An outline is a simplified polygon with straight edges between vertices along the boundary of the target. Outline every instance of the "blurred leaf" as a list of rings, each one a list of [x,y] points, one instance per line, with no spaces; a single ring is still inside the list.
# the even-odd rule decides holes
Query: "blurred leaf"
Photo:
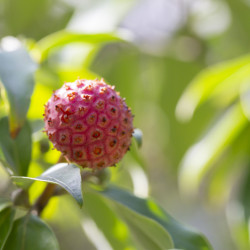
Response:
[[[20,218],[15,221],[13,227],[5,245],[4,250],[16,249],[21,250],[46,250],[44,249],[53,250],[59,250],[59,246],[56,238],[52,230],[46,225],[44,221],[33,215],[29,214],[28,215]]]
[[[235,200],[234,201],[230,201],[227,205],[226,210],[227,223],[228,223],[231,236],[234,242],[237,247],[237,249],[248,249],[250,248],[249,235],[249,220],[245,221],[244,212],[244,208],[241,203],[240,203]]]
[[[72,164],[64,163],[59,163],[50,168],[44,172],[41,176],[34,178],[28,177],[12,176],[12,179],[15,184],[22,188],[26,189],[35,181],[41,181],[49,183],[53,183],[58,185],[60,186],[73,196],[80,206],[84,205],[83,204],[83,201],[81,185],[81,178],[80,169],[76,166]]]
[[[31,159],[31,130],[29,125],[28,122],[26,122],[15,139],[12,139],[9,132],[9,128],[8,121],[7,117],[3,117],[5,118],[0,119],[0,146],[7,162],[10,166],[12,170],[15,174],[20,175],[26,176],[28,171],[29,164]]]
[[[94,193],[86,193],[85,198],[84,211],[88,213],[95,222],[113,248],[114,249],[130,249],[132,243],[130,237],[129,231],[125,224],[121,221],[108,205],[106,201],[101,196]]]
[[[230,76],[221,82],[213,91],[208,98],[209,99],[221,108],[225,108],[229,106],[239,95],[241,91],[243,85],[250,80],[250,63],[244,66],[243,66]]]
[[[206,173],[210,170],[214,163],[225,149],[231,144],[232,144],[237,137],[242,131],[244,129],[248,122],[244,114],[240,105],[236,103],[235,105],[228,109],[210,129],[201,140],[190,148],[186,153],[182,161],[181,166],[179,177],[180,188],[184,192],[192,194],[196,193],[201,182]]]
[[[5,243],[12,227],[14,218],[15,211],[14,210],[12,207],[6,207],[6,208],[0,211],[0,229],[1,227],[0,234],[0,249],[2,250]],[[1,202],[0,205],[1,207]]]
[[[237,30],[237,33],[233,33],[233,35],[237,34],[237,38],[240,42],[240,46],[245,47],[249,50],[250,37],[248,33],[249,28],[250,30],[249,15],[250,7],[248,1],[241,1],[227,0],[227,2],[231,10],[232,17],[234,21],[233,25],[234,25]]]
[[[30,38],[39,39],[51,33],[64,28],[67,24],[71,17],[73,13],[73,7],[63,1],[53,0],[55,1],[45,0],[22,0],[22,3],[18,0],[2,0],[0,3],[0,8],[2,11],[2,26],[1,35],[11,35],[15,36],[19,35],[23,35]]]
[[[123,206],[119,206],[119,209],[120,213],[119,213],[122,217],[127,223],[132,233],[132,235],[135,241],[141,249],[150,250],[152,249],[157,250],[168,249],[172,247],[174,247],[172,238],[171,237],[167,231],[159,224],[155,221],[139,214],[134,212],[131,210]]]
[[[240,100],[242,107],[243,110],[245,115],[247,116],[248,120],[250,120],[250,68],[249,70],[249,78],[245,80],[245,81],[242,85],[241,92],[239,93],[240,95]]]
[[[6,198],[2,197],[0,197],[0,212],[7,207],[8,207],[12,204],[10,200]]]
[[[177,105],[176,110],[176,116],[182,120],[187,120],[191,119],[196,108],[210,97],[215,88],[219,85],[225,80],[229,77],[236,73],[243,67],[250,64],[250,56],[249,55],[228,62],[224,62],[206,69],[201,72],[190,84],[187,88],[184,93],[181,97]],[[238,80],[234,81],[233,80],[233,84],[238,84]],[[223,88],[227,88],[226,83]]]
[[[32,133],[35,133],[41,130],[44,126],[44,121],[40,119],[37,119],[30,121],[31,129],[32,129]]]
[[[189,230],[184,227],[172,217],[168,214],[160,207],[153,201],[149,199],[142,199],[135,196],[124,190],[113,187],[109,187],[101,193],[110,199],[114,201],[128,209],[129,209],[140,216],[145,216],[148,220],[150,219],[156,223],[156,222],[164,228],[169,233],[173,240],[174,246],[178,248],[182,248],[186,250],[199,250],[203,249],[206,250],[212,249],[211,247],[205,238],[199,234]]]
[[[240,195],[239,200],[243,206],[244,210],[244,214],[246,223],[249,223],[250,215],[250,199],[249,195],[250,181],[250,175],[249,166],[246,167],[248,167],[247,171],[245,175],[245,177],[242,182],[240,191],[239,192]],[[250,230],[249,228],[248,230]]]
[[[38,53],[37,56],[39,56],[40,60],[42,61],[46,59],[50,51],[51,50],[65,45],[70,43],[79,42],[95,44],[103,43],[106,42],[123,41],[123,39],[117,35],[115,34],[110,33],[92,34],[87,34],[75,33],[64,30],[65,31],[60,31],[52,34],[42,39],[36,44],[34,54]]]
[[[8,52],[0,52],[0,77],[3,84],[7,93],[9,104],[10,112],[9,116],[10,122],[10,129],[12,137],[15,138],[23,125],[25,121],[27,112],[30,104],[30,98],[32,94],[34,86],[34,73],[36,69],[36,65],[31,59],[28,53],[23,47],[19,49],[14,51]]]
[[[233,236],[232,236],[236,242],[241,248],[239,249],[246,249],[250,248],[249,234],[250,232],[249,222],[250,218],[250,200],[249,193],[250,183],[250,179],[249,162],[245,169],[244,177],[241,182],[241,185],[239,190],[238,207],[242,209],[242,211],[232,211],[235,213],[228,213],[228,219],[230,223],[230,221],[235,224],[237,225],[232,225],[231,229]],[[234,217],[236,213],[237,212],[241,212],[242,216],[237,216],[239,217],[237,222],[236,222]],[[231,214],[231,218],[229,217]]]
[[[226,204],[226,202],[230,200],[230,197],[235,187],[232,183],[237,183],[241,179],[242,173],[246,170],[246,165],[249,160],[250,151],[249,144],[250,130],[250,126],[247,126],[242,132],[236,139],[233,144],[229,145],[225,153],[223,154],[207,177],[208,181],[208,192],[209,198],[212,204],[217,204],[222,205]],[[241,183],[245,183],[242,180]]]
[[[137,128],[135,130],[134,128],[133,136],[135,139],[138,145],[138,147],[141,147],[142,145],[142,140],[143,134],[141,130]]]

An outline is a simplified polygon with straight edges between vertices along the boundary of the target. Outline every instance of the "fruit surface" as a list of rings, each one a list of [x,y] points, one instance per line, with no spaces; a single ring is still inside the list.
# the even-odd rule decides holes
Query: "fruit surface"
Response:
[[[66,83],[59,89],[55,91],[45,107],[44,122],[45,120],[45,131],[56,149],[62,152],[62,153],[68,161],[76,163],[83,167],[96,168],[102,168],[114,165],[121,160],[124,155],[129,148],[133,131],[133,116],[130,109],[125,102],[115,90],[113,86],[108,85],[102,80],[77,80],[71,83]]]

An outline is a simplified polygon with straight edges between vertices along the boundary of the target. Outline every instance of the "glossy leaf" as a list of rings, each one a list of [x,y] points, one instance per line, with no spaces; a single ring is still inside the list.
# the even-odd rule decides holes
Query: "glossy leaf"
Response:
[[[0,79],[6,90],[9,104],[9,111],[10,129],[12,137],[15,138],[21,128],[25,122],[26,116],[30,103],[30,98],[32,94],[34,86],[34,73],[36,69],[36,65],[30,57],[28,53],[23,47],[19,49],[14,51],[8,52],[0,52]]]
[[[83,203],[82,191],[81,186],[81,178],[80,169],[76,166],[72,164],[64,163],[60,163],[55,165],[47,170],[40,176],[35,178],[27,177],[12,176],[12,179],[15,184],[25,189],[29,188],[30,185],[35,181],[40,181],[57,184],[58,185],[65,189],[68,193],[72,195],[79,204],[81,207]]]
[[[34,249],[39,250],[43,250],[47,249],[52,250],[59,250],[59,246],[56,238],[52,230],[39,218],[33,215],[29,214],[27,216],[19,218],[14,222],[13,227],[5,245],[3,249],[6,250],[14,249],[25,250],[32,250]]]
[[[0,211],[0,245],[0,249],[2,250],[8,236],[12,227],[14,218],[15,211],[14,210],[12,207],[6,207],[6,208]]]
[[[199,74],[190,84],[184,92],[179,101],[177,105],[176,112],[177,117],[183,120],[187,120],[191,119],[195,110],[198,106],[209,98],[214,89],[230,76],[231,76],[243,67],[250,64],[250,55],[234,60],[228,62],[224,62],[206,69]],[[238,85],[238,81],[233,81],[234,84]]]
[[[161,226],[169,233],[172,238],[174,243],[174,247],[178,248],[182,248],[186,250],[199,250],[201,249],[208,250],[212,249],[208,242],[203,236],[188,229],[183,226],[167,213],[153,201],[150,199],[142,199],[135,196],[124,190],[114,187],[110,187],[105,190],[101,193],[105,196],[128,209],[132,210],[133,212],[152,220],[157,223]]]
[[[33,51],[34,53],[38,53],[37,56],[39,55],[41,61],[42,61],[47,58],[48,54],[51,50],[64,45],[75,42],[79,42],[95,44],[107,42],[118,41],[122,41],[123,39],[118,36],[118,35],[110,33],[92,34],[87,34],[75,33],[71,32],[64,30],[66,31],[60,31],[47,36],[42,39],[37,43],[35,48]]]
[[[12,171],[17,175],[21,175],[26,176],[28,171],[29,164],[31,159],[31,130],[29,125],[28,122],[26,122],[15,139],[11,138],[9,131],[9,123],[7,117],[3,117],[5,118],[0,119],[0,146],[4,155],[5,159],[11,168]]]
[[[244,114],[240,105],[236,104],[228,110],[225,113],[200,141],[191,147],[187,152],[184,157],[182,162],[180,171],[179,178],[180,187],[183,192],[194,194],[198,191],[198,187],[206,173],[210,170],[214,163],[225,149],[233,142],[246,126],[248,121]]]

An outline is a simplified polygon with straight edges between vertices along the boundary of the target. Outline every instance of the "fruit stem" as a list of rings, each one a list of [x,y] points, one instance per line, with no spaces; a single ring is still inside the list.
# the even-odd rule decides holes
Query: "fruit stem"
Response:
[[[40,216],[43,210],[46,206],[48,203],[50,199],[56,192],[56,184],[52,183],[48,183],[44,190],[32,207],[31,210],[34,213],[39,216]],[[59,158],[57,163],[60,163],[65,161],[65,159],[63,155],[61,154]]]

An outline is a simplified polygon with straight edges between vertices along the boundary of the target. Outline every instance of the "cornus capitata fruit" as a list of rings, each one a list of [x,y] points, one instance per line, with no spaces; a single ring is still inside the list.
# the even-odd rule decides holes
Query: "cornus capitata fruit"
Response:
[[[51,141],[56,149],[62,152],[62,153],[68,161],[77,163],[83,167],[96,168],[102,168],[114,165],[121,160],[124,155],[129,148],[133,131],[133,116],[130,109],[125,102],[115,90],[113,86],[108,85],[102,80],[77,80],[73,82],[66,83],[59,89],[55,91],[45,106],[45,112],[44,116],[45,126],[45,131]]]

